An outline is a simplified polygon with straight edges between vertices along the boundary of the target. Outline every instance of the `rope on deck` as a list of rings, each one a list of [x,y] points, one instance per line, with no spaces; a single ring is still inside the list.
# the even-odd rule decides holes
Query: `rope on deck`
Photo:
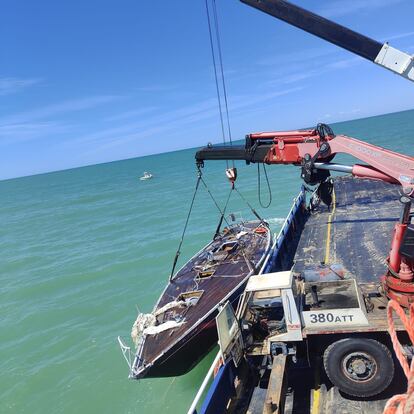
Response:
[[[404,394],[398,394],[392,397],[387,403],[382,414],[410,414],[414,413],[414,357],[411,361],[411,363],[409,367],[406,355],[404,355],[401,344],[398,339],[393,318],[393,311],[399,316],[409,337],[412,345],[414,342],[414,304],[411,304],[408,317],[401,306],[394,300],[389,300],[387,308],[387,317],[389,329],[394,350],[406,376],[408,381],[407,392]]]

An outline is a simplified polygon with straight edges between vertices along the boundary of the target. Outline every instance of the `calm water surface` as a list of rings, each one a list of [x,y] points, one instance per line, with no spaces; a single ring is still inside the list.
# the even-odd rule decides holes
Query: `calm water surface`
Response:
[[[182,413],[186,411],[214,355],[208,355],[190,374],[175,378],[145,380],[138,383],[127,379],[127,368],[116,342],[117,334],[128,336],[138,308],[148,313],[166,284],[195,183],[194,150],[176,152],[0,182],[0,216],[2,223],[0,234],[0,313],[0,413],[157,413]],[[342,132],[413,156],[414,110],[399,113],[332,125],[336,133]],[[274,201],[268,210],[259,207],[257,199],[257,166],[243,166],[240,162],[238,185],[240,190],[265,218],[271,219],[276,231],[288,211],[292,200],[300,188],[299,172],[295,167],[277,166],[268,168]],[[197,199],[181,257],[181,263],[211,239],[218,219],[218,213],[205,191],[201,191]],[[221,205],[230,189],[224,175],[224,163],[209,163],[204,170],[205,177]],[[246,218],[253,217],[235,195],[228,211],[240,212]],[[150,171],[155,175],[152,180],[138,181],[143,171]]]

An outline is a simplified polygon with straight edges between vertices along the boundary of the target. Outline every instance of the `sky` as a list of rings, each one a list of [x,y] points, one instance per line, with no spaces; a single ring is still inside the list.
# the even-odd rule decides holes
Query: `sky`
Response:
[[[4,0],[0,19],[0,179],[23,176],[198,146],[222,140],[204,0],[123,1],[105,0],[71,1],[41,0]],[[223,58],[233,139],[242,139],[246,133],[267,130],[297,129],[321,122],[329,123],[414,108],[414,85],[374,64],[234,0],[217,0]],[[390,45],[414,54],[414,1],[408,0],[294,0],[295,3],[379,41],[390,41]]]

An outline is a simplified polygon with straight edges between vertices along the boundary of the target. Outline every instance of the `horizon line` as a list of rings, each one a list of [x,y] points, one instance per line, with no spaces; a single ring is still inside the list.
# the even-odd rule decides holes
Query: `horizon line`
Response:
[[[198,146],[192,147],[187,147],[169,151],[162,152],[158,152],[142,155],[108,161],[100,162],[93,164],[80,165],[61,169],[48,171],[25,175],[13,177],[5,178],[0,178],[0,183],[8,181],[22,179],[37,176],[64,172],[79,169],[114,163],[153,156],[157,155],[168,154],[193,149],[202,148]],[[372,118],[406,112],[414,110],[414,108],[410,108],[393,112],[383,113],[368,116],[359,118],[355,118],[344,120],[339,121],[329,122],[330,125],[338,124],[346,122],[349,122]],[[244,140],[243,138],[235,140],[235,142]],[[215,144],[220,144],[220,142],[216,142]],[[302,127],[298,129],[305,129]]]

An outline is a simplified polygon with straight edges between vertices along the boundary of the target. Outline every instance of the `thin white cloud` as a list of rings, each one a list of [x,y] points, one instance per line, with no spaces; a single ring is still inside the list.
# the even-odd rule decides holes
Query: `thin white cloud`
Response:
[[[132,134],[137,132],[137,131],[155,127],[158,125],[170,125],[177,122],[188,122],[197,119],[197,120],[204,119],[211,116],[215,113],[217,113],[217,105],[215,99],[207,99],[207,100],[199,102],[170,111],[165,112],[160,114],[154,115],[145,119],[115,127],[102,129],[99,131],[79,137],[71,141],[70,144],[86,143],[88,142],[101,141]]]
[[[355,108],[345,111],[340,111],[339,110],[338,115],[344,116],[342,115],[352,115],[357,114],[361,112],[361,108]]]
[[[363,57],[355,56],[350,58],[337,60],[328,64],[326,68],[330,70],[333,69],[347,69],[351,67],[359,64],[364,61]]]
[[[0,79],[0,96],[3,96],[12,94],[17,93],[29,87],[41,82],[41,79],[21,79],[13,77],[4,77]]]
[[[172,85],[152,84],[154,85],[149,85],[137,87],[136,86],[135,91],[149,93],[158,93],[170,91],[175,90],[179,87],[176,85],[170,84]]]
[[[334,70],[348,69],[365,61],[362,57],[345,52],[343,49],[339,48],[332,50],[320,48],[304,48],[306,49],[290,52],[276,57],[266,58],[258,62],[259,65],[277,68],[272,72],[268,71],[267,75],[272,78],[268,81],[268,85],[274,86],[275,85],[296,83],[302,81],[325,74]],[[414,36],[414,32],[397,33],[386,37],[381,36],[384,42],[387,40],[393,40],[410,37]],[[405,47],[406,52],[411,53],[413,47]],[[301,62],[300,70],[295,70],[297,62]],[[369,2],[369,5],[373,6],[375,2]],[[321,64],[315,65],[315,62],[324,62]],[[365,1],[363,6],[369,7]],[[380,1],[377,6],[381,3]]]
[[[38,139],[42,139],[46,137],[55,137],[59,134],[68,132],[69,127],[68,125],[55,122],[39,122],[37,123],[13,124],[0,126],[0,145],[6,145],[29,141]]]
[[[60,136],[71,131],[73,127],[66,122],[60,120],[50,119],[57,115],[67,114],[71,112],[91,109],[100,105],[108,104],[120,98],[119,96],[105,95],[103,96],[98,96],[66,101],[19,113],[0,118],[0,145],[8,145],[14,143]]]
[[[133,124],[122,127],[100,132],[91,136],[79,138],[83,142],[100,139],[98,141],[106,140],[97,147],[83,155],[86,156],[96,152],[106,151],[112,148],[121,146],[140,139],[148,139],[153,138],[162,134],[174,134],[193,125],[197,125],[200,121],[208,119],[213,119],[218,116],[218,109],[215,99],[210,99],[188,107],[184,107],[174,111],[152,118],[145,128],[142,124]],[[233,96],[230,103],[230,116],[237,116],[240,112],[255,108],[257,104],[267,101],[302,90],[304,87],[295,87],[287,89],[258,95],[247,95]],[[160,122],[161,118],[170,120],[168,122]]]
[[[268,86],[285,85],[291,84],[307,80],[334,71],[348,69],[365,61],[366,60],[358,56],[351,55],[351,57],[339,59],[337,57],[345,55],[333,52],[331,57],[325,59],[323,65],[315,65],[315,61],[304,62],[300,69],[295,71],[284,71],[274,74],[272,79],[268,80]]]
[[[308,47],[300,50],[296,50],[291,52],[281,54],[276,52],[274,56],[268,56],[257,61],[257,63],[262,66],[266,66],[279,67],[283,65],[287,67],[290,65],[298,63],[302,64],[307,61],[313,59],[324,57],[331,55],[335,52],[330,49],[321,47],[313,48]]]
[[[356,116],[361,113],[361,109],[359,108],[354,108],[347,110],[343,111],[339,111],[332,113],[326,113],[321,116],[316,117],[321,122],[333,119],[336,120],[333,122],[340,122],[349,118],[350,117],[354,118]]]
[[[326,2],[327,4],[323,8],[316,12],[317,13],[329,18],[342,16],[347,15],[354,15],[359,12],[367,10],[373,10],[377,9],[391,6],[402,2],[406,0],[354,0],[350,1],[342,0],[337,0],[335,1]]]
[[[148,114],[155,111],[160,108],[154,107],[148,107],[146,108],[140,108],[123,112],[106,118],[107,121],[118,121],[127,119],[132,118],[138,118]]]
[[[12,115],[6,117],[0,118],[0,125],[5,125],[9,124],[30,122],[36,120],[43,119],[60,114],[90,109],[98,106],[112,102],[121,98],[120,96],[108,95],[104,95],[102,96],[93,96],[74,100],[70,100],[46,106],[41,108],[23,112]]]
[[[397,34],[383,38],[384,43],[386,41],[388,41],[395,40],[403,38],[410,37],[414,36],[414,31],[409,31],[411,32],[408,32]]]

